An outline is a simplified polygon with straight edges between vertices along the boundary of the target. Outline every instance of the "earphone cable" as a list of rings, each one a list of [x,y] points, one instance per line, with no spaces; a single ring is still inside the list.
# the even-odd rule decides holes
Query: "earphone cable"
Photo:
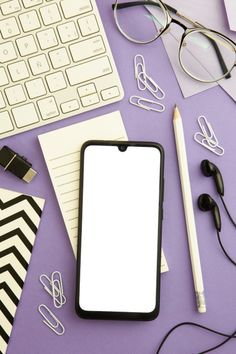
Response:
[[[223,245],[221,240],[220,233],[221,232],[217,231],[217,235],[218,241],[222,250],[227,258],[228,258],[231,263],[236,266],[236,262],[231,258],[225,249]]]
[[[225,203],[224,199],[222,195],[220,195],[220,198],[227,214],[231,222],[234,226],[235,227],[236,227],[236,223],[233,219],[230,213],[229,212],[229,211]]]
[[[203,354],[208,353],[219,348],[229,341],[230,339],[235,338],[236,331],[231,334],[233,335],[227,336],[229,337],[217,345],[206,350],[198,353],[199,354]]]
[[[167,333],[164,337],[158,348],[156,352],[156,354],[159,354],[161,349],[168,338],[173,331],[182,326],[192,326],[197,327],[210,332],[221,336],[226,337],[226,339],[222,342],[217,345],[206,350],[198,353],[196,354],[203,354],[208,353],[222,346],[226,343],[231,339],[236,339],[236,331],[234,331],[231,335],[220,332],[212,329],[203,325],[197,324],[199,323],[189,322],[182,322],[172,327]]]

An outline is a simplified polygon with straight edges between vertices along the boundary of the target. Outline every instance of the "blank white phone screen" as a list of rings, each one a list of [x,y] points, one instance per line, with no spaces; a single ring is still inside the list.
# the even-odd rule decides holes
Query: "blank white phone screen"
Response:
[[[90,145],[85,149],[84,164],[82,210],[82,226],[79,303],[81,308],[86,311],[125,312],[149,313],[155,309],[156,301],[157,272],[158,238],[159,195],[160,177],[160,162],[161,158],[160,151],[154,147],[128,146],[125,152],[120,151],[117,146]]]

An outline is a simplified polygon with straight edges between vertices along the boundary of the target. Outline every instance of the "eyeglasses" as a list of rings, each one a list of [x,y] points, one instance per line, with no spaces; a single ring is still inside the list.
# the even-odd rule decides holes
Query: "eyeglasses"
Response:
[[[166,32],[172,22],[178,25],[185,31],[180,40],[178,55],[179,62],[184,72],[194,79],[198,81],[207,83],[216,82],[224,78],[231,78],[230,73],[236,64],[236,44],[229,38],[216,31],[208,29],[198,23],[193,21],[185,16],[180,14],[177,10],[170,6],[165,4],[160,0],[128,1],[124,3],[118,0],[113,4],[114,16],[117,27],[124,37],[133,42],[141,44],[146,44],[154,41]],[[189,28],[171,16],[171,12],[193,25],[193,28]]]

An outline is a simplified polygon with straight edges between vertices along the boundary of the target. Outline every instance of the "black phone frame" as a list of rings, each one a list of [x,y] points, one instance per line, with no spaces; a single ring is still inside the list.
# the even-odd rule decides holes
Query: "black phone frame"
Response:
[[[125,320],[148,321],[153,320],[158,316],[160,309],[160,281],[161,259],[162,229],[163,212],[164,190],[164,150],[161,144],[154,142],[132,141],[121,141],[99,140],[88,140],[82,146],[80,152],[80,178],[79,201],[78,235],[77,257],[76,270],[76,283],[75,306],[75,310],[79,317],[86,319],[109,320]],[[158,149],[160,153],[160,172],[159,191],[160,189],[159,198],[159,210],[158,221],[159,219],[157,234],[158,240],[157,249],[156,296],[156,304],[153,311],[146,313],[134,312],[88,311],[81,308],[79,296],[80,292],[80,261],[82,234],[82,211],[83,189],[84,161],[84,154],[87,147],[93,145],[118,146],[118,148],[121,146],[153,147]]]

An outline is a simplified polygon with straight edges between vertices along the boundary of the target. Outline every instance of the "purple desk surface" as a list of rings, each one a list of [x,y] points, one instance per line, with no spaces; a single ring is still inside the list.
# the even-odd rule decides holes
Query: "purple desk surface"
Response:
[[[163,336],[170,327],[181,321],[194,321],[229,333],[236,329],[236,269],[223,255],[218,245],[211,217],[197,209],[196,202],[198,195],[204,192],[211,194],[219,204],[222,214],[222,235],[226,247],[236,260],[236,231],[230,223],[223,209],[211,178],[206,178],[202,175],[199,167],[202,159],[207,158],[216,163],[222,171],[225,184],[225,200],[236,219],[236,183],[235,179],[236,149],[235,137],[236,131],[236,115],[235,102],[223,91],[217,87],[187,99],[183,98],[166,53],[160,40],[145,46],[135,45],[124,39],[118,32],[114,24],[110,1],[98,0],[98,4],[108,37],[126,94],[121,102],[6,139],[1,142],[25,154],[39,173],[35,180],[27,185],[8,173],[1,173],[1,187],[46,198],[46,204],[21,299],[17,312],[7,354],[154,354]],[[161,276],[161,306],[159,318],[151,322],[93,321],[78,318],[74,309],[75,277],[75,260],[40,147],[37,137],[40,134],[110,112],[116,110],[120,110],[130,140],[159,141],[164,147],[166,156],[165,167],[165,192],[163,238],[163,244],[170,270]],[[198,314],[196,308],[179,177],[172,121],[173,106],[177,102],[183,118],[194,206],[207,305],[207,314]],[[130,105],[127,98],[132,94],[138,94],[133,72],[133,56],[138,53],[143,54],[152,74],[166,93],[165,103],[166,109],[164,113],[148,112]],[[55,312],[66,327],[66,332],[62,337],[58,337],[45,326],[37,310],[37,305],[44,303],[51,307],[51,299],[43,290],[38,280],[41,273],[49,274],[54,270],[60,270],[63,276],[65,291],[68,300],[65,306]],[[177,331],[163,349],[162,353],[171,354],[184,354],[197,353],[221,341],[222,337],[209,334],[197,329],[184,328]],[[225,149],[225,155],[219,158],[193,141],[193,134],[198,130],[197,117],[204,114],[212,124],[221,144]],[[236,342],[233,340],[214,353],[236,354]]]

